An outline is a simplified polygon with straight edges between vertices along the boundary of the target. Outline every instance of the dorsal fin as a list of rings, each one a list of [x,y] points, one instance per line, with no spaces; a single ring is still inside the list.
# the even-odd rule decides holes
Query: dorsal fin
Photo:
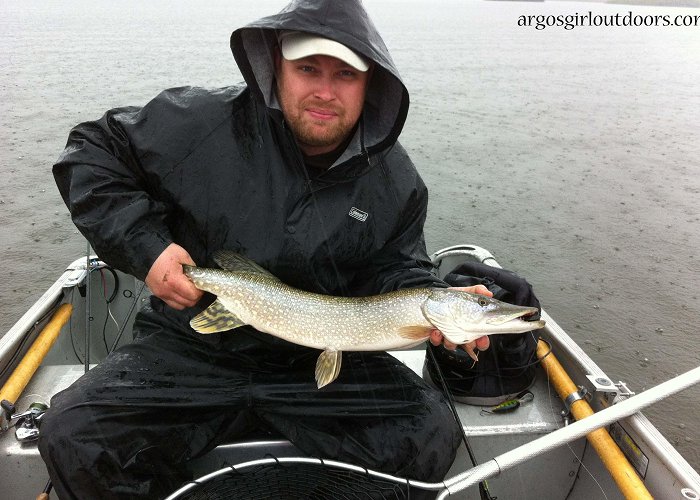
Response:
[[[242,272],[256,274],[260,274],[272,279],[280,281],[279,279],[265,269],[260,266],[250,259],[238,253],[228,250],[217,250],[213,256],[214,260],[222,269],[233,272]]]

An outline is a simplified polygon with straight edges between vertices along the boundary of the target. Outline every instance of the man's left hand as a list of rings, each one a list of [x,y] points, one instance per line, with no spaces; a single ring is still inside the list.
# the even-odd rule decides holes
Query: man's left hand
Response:
[[[488,349],[490,342],[488,336],[483,336],[471,342],[459,346],[473,357],[474,350],[477,349],[481,351]],[[455,350],[458,346],[445,338],[440,330],[434,329],[431,333],[429,340],[435,346],[443,344],[446,349],[451,350]],[[449,289],[465,291],[471,293],[479,294],[492,297],[493,293],[487,289],[484,285],[474,285],[476,286],[462,287],[453,287]]]

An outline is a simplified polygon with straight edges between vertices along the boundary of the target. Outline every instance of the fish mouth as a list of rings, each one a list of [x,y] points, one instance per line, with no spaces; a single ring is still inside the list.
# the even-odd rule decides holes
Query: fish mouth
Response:
[[[526,318],[534,315],[538,313],[539,309],[535,307],[527,307],[511,305],[510,307],[492,312],[493,316],[486,320],[487,324],[496,326],[499,325],[514,321],[521,321],[525,323],[541,324],[544,327],[544,321],[540,320],[527,320]]]

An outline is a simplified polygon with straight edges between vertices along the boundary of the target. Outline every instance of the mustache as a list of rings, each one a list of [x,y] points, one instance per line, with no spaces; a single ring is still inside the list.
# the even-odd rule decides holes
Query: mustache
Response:
[[[312,99],[303,102],[303,108],[317,111],[326,112],[330,112],[340,116],[344,114],[344,112],[342,108],[338,106],[332,105],[325,103],[320,103]]]

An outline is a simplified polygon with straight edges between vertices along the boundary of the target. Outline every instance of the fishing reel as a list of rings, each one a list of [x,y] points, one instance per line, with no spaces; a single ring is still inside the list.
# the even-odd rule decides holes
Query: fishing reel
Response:
[[[16,439],[21,443],[29,443],[38,440],[39,436],[39,428],[42,418],[49,407],[45,404],[40,402],[35,402],[31,403],[28,409],[21,413],[15,413],[14,405],[9,404],[7,401],[3,401],[3,409],[10,415],[9,420],[11,426],[14,421],[15,433]]]

